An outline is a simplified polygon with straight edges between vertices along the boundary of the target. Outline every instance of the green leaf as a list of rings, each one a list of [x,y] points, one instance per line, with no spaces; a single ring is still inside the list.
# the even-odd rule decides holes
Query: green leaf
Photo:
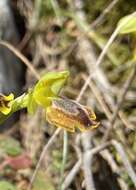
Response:
[[[125,34],[132,33],[136,32],[136,16],[131,17],[133,16],[131,15],[129,15],[124,17],[119,21],[118,26],[118,27],[122,27],[121,28],[119,32],[121,34]]]
[[[7,138],[3,137],[1,138],[0,139],[0,150],[5,153],[11,156],[16,156],[20,154],[21,154],[22,150],[22,149],[19,142],[16,140],[10,137],[5,137]]]
[[[64,71],[62,72],[51,72],[44,75],[39,81],[36,85],[33,92],[33,96],[37,104],[38,104],[44,107],[45,108],[51,105],[51,101],[52,99],[57,97],[58,95],[58,94],[64,85],[69,75],[69,73],[68,71]]]
[[[18,190],[15,186],[10,183],[6,181],[2,180],[1,182],[0,180],[0,190]]]

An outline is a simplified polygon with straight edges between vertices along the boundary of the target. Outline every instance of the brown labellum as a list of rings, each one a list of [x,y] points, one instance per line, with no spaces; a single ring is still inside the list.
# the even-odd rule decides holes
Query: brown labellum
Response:
[[[96,128],[99,124],[96,120],[96,116],[94,112],[91,109],[80,104],[75,101],[67,99],[56,99],[52,101],[52,104],[47,110],[46,116],[48,121],[52,124],[58,127],[62,127],[71,132],[75,132],[76,129],[80,129],[80,131],[84,131]]]

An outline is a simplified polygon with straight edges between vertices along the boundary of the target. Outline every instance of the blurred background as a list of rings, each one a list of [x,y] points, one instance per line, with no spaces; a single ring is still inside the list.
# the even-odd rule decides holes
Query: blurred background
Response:
[[[135,132],[136,120],[136,89],[135,64],[133,60],[135,45],[135,35],[118,35],[109,49],[104,59],[99,67],[95,68],[95,64],[105,45],[116,28],[118,21],[124,16],[135,12],[136,8],[136,0],[130,1],[122,0],[36,0],[0,0],[0,38],[14,46],[14,51],[18,51],[30,61],[31,65],[37,74],[33,74],[25,63],[6,47],[0,44],[0,93],[7,94],[13,92],[16,97],[20,95],[31,87],[33,87],[37,80],[37,76],[41,76],[45,73],[51,71],[59,71],[68,70],[70,73],[70,77],[65,87],[61,93],[65,97],[76,100],[89,74],[94,74],[86,90],[80,98],[80,103],[92,108],[95,112],[100,125],[96,130],[83,133],[78,132],[65,134],[63,130],[60,131],[46,152],[34,181],[30,183],[34,171],[43,149],[52,137],[56,128],[47,123],[41,110],[38,110],[36,114],[32,116],[27,114],[25,109],[8,119],[0,128],[0,190],[14,189],[25,190],[29,188],[36,190],[61,190],[65,189],[70,190],[132,190],[136,189],[136,136]]]

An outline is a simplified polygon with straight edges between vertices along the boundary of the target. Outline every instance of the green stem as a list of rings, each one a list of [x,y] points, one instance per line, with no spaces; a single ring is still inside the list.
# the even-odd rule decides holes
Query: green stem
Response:
[[[59,190],[63,190],[64,189],[62,185],[64,180],[64,175],[65,167],[67,159],[68,147],[68,135],[67,131],[64,131],[63,142],[63,158],[61,167],[61,171],[59,172],[61,172],[60,177],[60,181]]]
[[[7,119],[15,112],[19,110],[27,107],[28,95],[27,93],[27,95],[25,94],[22,95],[12,101],[11,110],[11,112],[7,115],[3,115],[5,114],[0,113],[0,124],[1,124]]]
[[[28,98],[28,94],[24,94],[22,95],[17,98],[13,100],[12,104],[12,108],[13,112],[15,112],[19,110],[27,107]]]

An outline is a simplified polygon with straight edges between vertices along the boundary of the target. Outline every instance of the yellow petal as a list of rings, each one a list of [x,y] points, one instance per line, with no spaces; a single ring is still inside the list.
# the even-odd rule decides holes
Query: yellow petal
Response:
[[[0,107],[0,113],[1,111],[4,115],[8,115],[10,113],[11,109],[11,108],[4,107]]]
[[[14,99],[14,94],[12,93],[7,96],[2,96],[4,97],[6,101],[10,101]]]
[[[5,115],[9,114],[11,110],[11,105],[10,104],[13,99],[14,99],[14,95],[11,93],[10,95],[6,96],[2,94],[0,94],[0,112],[4,114]]]

